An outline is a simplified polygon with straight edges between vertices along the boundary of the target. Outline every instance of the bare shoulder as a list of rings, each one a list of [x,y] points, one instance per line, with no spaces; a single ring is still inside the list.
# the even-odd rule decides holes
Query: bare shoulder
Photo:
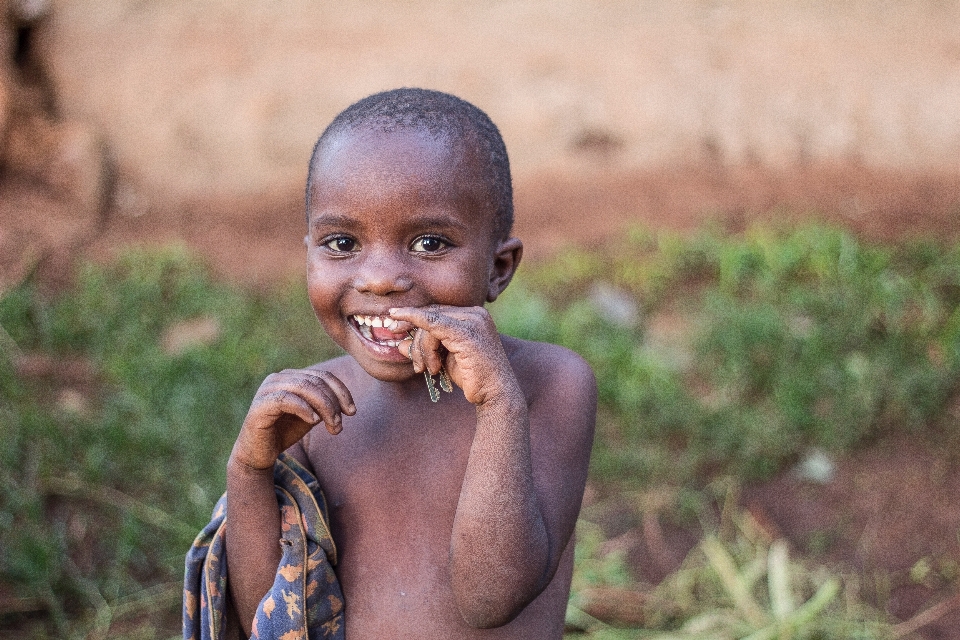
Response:
[[[595,426],[597,399],[596,379],[590,366],[582,357],[570,350],[556,345],[503,337],[504,346],[527,401],[533,447],[573,467],[584,465],[591,449]]]
[[[503,336],[502,340],[510,362],[530,404],[537,403],[560,396],[566,396],[577,401],[596,401],[596,380],[590,365],[580,356],[567,348],[552,344],[524,340]]]

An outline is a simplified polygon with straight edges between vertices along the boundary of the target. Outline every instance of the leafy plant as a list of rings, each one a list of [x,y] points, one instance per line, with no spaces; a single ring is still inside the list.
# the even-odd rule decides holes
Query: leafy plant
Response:
[[[619,552],[604,553],[594,525],[581,523],[579,530],[586,532],[578,544],[576,578],[567,617],[568,637],[598,639],[629,638],[649,640],[756,640],[849,639],[876,640],[908,636],[883,615],[861,601],[855,584],[824,567],[810,567],[791,558],[788,544],[782,539],[768,540],[746,514],[738,512],[729,516],[735,527],[725,536],[716,530],[706,534],[678,568],[654,588],[643,592],[607,588],[599,591],[603,598],[640,602],[642,610],[633,625],[624,625],[621,620],[602,620],[586,613],[580,607],[591,608],[584,593],[599,587],[619,587],[625,584]],[[615,611],[624,608],[607,604],[602,610]]]

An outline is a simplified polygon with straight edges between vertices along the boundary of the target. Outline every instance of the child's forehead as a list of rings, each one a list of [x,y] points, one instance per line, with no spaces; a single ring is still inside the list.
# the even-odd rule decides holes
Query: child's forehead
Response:
[[[344,131],[336,134],[326,141],[315,160],[313,192],[317,196],[322,196],[322,192],[369,189],[372,182],[378,185],[410,188],[452,195],[457,192],[484,190],[482,172],[475,155],[457,141],[445,135],[436,135],[426,130],[409,128],[386,131],[366,129]]]
[[[495,220],[486,183],[476,158],[448,139],[423,130],[404,129],[389,131],[351,131],[331,137],[319,151],[314,168],[309,219],[315,221],[336,219],[340,223],[345,212],[358,220],[367,218],[366,214],[402,200],[409,215],[422,217],[428,221],[434,219],[429,211],[458,212],[456,216],[493,230]]]

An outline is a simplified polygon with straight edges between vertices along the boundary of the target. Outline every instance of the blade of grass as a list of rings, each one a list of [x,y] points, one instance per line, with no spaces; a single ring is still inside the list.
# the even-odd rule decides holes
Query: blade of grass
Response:
[[[578,628],[590,633],[596,632],[600,630],[610,628],[606,623],[588,614],[572,604],[568,604],[565,617],[565,621],[566,625]]]
[[[835,579],[830,579],[822,585],[812,597],[782,622],[778,622],[759,630],[742,640],[772,640],[776,638],[791,638],[793,630],[800,629],[824,609],[837,595],[840,589],[840,582]]]
[[[109,633],[113,618],[113,613],[109,604],[103,596],[95,582],[85,577],[73,561],[67,558],[64,563],[67,571],[76,584],[83,590],[94,610],[92,627],[82,637],[86,640],[105,640]]]
[[[169,582],[153,586],[117,600],[113,604],[113,618],[117,620],[132,615],[155,611],[179,603],[183,595],[183,586],[181,582]]]
[[[10,357],[15,358],[20,356],[22,352],[19,346],[1,324],[0,326],[0,348],[1,346],[0,353],[4,353]]]
[[[48,478],[43,481],[43,491],[49,494],[80,498],[122,509],[144,522],[179,535],[187,545],[196,537],[197,531],[158,508],[145,504],[122,492],[107,486],[87,484],[72,474],[59,478]]]
[[[37,597],[13,597],[11,598],[4,598],[0,599],[0,616],[6,615],[43,612],[47,607],[45,599]]]
[[[923,627],[935,621],[944,615],[957,608],[960,607],[960,592],[950,598],[928,608],[909,619],[894,626],[892,638],[897,639],[902,638],[911,634]]]
[[[771,609],[775,619],[779,621],[785,620],[795,609],[790,584],[789,556],[786,542],[779,538],[771,544],[768,556],[768,581]]]
[[[739,573],[732,557],[715,536],[708,536],[701,542],[701,547],[706,555],[710,564],[720,579],[724,587],[734,602],[735,606],[749,623],[755,627],[763,627],[767,622],[767,617],[759,605],[752,596]]]

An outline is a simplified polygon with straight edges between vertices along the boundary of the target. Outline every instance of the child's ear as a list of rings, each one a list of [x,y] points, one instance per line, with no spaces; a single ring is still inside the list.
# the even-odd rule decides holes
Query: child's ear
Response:
[[[517,238],[512,237],[498,243],[493,257],[488,288],[487,302],[493,302],[502,293],[510,282],[518,266],[522,256],[523,250],[522,242]]]

